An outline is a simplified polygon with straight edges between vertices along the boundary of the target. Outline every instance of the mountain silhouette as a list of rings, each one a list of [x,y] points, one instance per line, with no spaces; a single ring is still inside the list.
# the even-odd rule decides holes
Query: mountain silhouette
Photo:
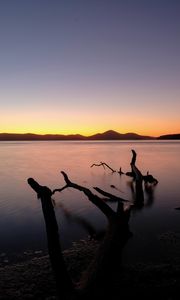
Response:
[[[110,130],[103,133],[99,133],[91,136],[87,138],[91,140],[136,140],[149,139],[153,139],[153,137],[147,136],[137,135],[139,134],[134,133],[130,133],[122,134],[112,130]]]
[[[42,135],[29,133],[24,134],[8,133],[0,133],[0,141],[22,141],[41,140],[39,141],[48,140],[140,140],[155,139],[154,137],[148,136],[139,135],[135,133],[130,133],[122,134],[112,130],[109,130],[103,133],[98,133],[87,137],[79,134],[61,135],[63,134],[46,134]]]
[[[161,140],[169,140],[167,139],[173,140],[180,139],[180,134],[170,134],[164,135],[157,137],[147,136],[141,135],[134,133],[127,133],[123,134],[112,130],[108,130],[103,133],[99,133],[89,136],[85,136],[78,134],[62,135],[64,134],[45,134],[43,135],[39,134],[27,133],[23,134],[11,133],[0,133],[0,141],[33,141],[38,140],[36,141],[56,140],[87,140],[139,140],[156,140],[154,139]]]
[[[167,135],[163,135],[159,137],[158,138],[158,139],[163,140],[170,140],[168,139],[173,140],[180,139],[180,134],[169,134]]]

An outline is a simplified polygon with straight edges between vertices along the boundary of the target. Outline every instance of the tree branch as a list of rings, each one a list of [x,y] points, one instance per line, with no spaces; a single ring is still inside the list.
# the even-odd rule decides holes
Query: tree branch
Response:
[[[66,184],[63,188],[59,189],[55,189],[53,192],[64,190],[66,188],[70,187],[78,190],[83,192],[93,204],[95,204],[105,215],[108,219],[114,217],[115,213],[103,200],[96,195],[91,192],[88,188],[84,187],[70,181],[66,173],[62,171],[61,172],[61,173],[63,176],[66,183]]]
[[[101,189],[97,187],[94,187],[94,188],[96,191],[104,196],[110,198],[106,200],[109,200],[114,201],[129,202],[129,201],[124,199],[120,197],[118,197]]]
[[[109,166],[109,165],[104,162],[100,162],[100,164],[92,164],[91,167],[96,166],[103,166],[103,167],[105,170],[105,166],[110,169],[113,173],[117,171],[113,169]]]
[[[58,227],[55,214],[53,205],[51,199],[52,191],[48,187],[39,185],[33,178],[29,178],[27,181],[31,188],[36,192],[38,196],[41,200],[42,208],[46,227],[48,246],[49,255],[52,267],[55,277],[58,295],[59,299],[70,299],[67,295],[71,295],[74,289],[72,282],[67,271],[62,253],[59,238]]]
[[[144,194],[142,185],[143,177],[143,176],[139,169],[135,166],[136,160],[137,155],[135,151],[136,150],[132,150],[132,159],[130,164],[131,166],[132,172],[134,176],[135,181],[136,193],[136,204],[141,207],[144,202]]]

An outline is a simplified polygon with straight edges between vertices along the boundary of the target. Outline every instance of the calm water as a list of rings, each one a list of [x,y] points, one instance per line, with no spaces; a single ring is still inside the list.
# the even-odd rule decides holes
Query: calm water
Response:
[[[64,170],[72,181],[90,188],[96,186],[132,201],[132,193],[130,187],[131,179],[125,176],[120,177],[117,173],[112,174],[108,169],[105,170],[101,167],[89,168],[92,164],[104,161],[118,171],[121,165],[123,171],[130,171],[131,149],[135,149],[137,153],[137,165],[144,175],[148,171],[158,179],[159,183],[151,193],[145,193],[145,206],[140,210],[133,210],[130,219],[130,228],[133,234],[124,252],[124,259],[128,261],[150,259],[165,255],[163,251],[164,247],[160,241],[160,236],[174,232],[180,235],[180,211],[174,210],[175,207],[180,206],[180,141],[166,142],[155,142],[151,141],[145,142],[124,141],[98,142],[64,142],[60,141],[42,142],[0,142],[0,253],[12,253],[30,250],[46,250],[46,236],[40,201],[36,198],[35,194],[27,184],[27,178],[32,177],[41,184],[53,189],[64,186],[64,181],[60,171]],[[83,194],[72,189],[68,189],[54,196],[56,213],[60,228],[63,247],[69,247],[73,241],[89,236],[85,225],[86,221],[98,232],[104,229],[106,225],[106,218],[88,200]],[[112,184],[116,186],[117,190],[110,188]],[[116,208],[116,203],[111,206]]]

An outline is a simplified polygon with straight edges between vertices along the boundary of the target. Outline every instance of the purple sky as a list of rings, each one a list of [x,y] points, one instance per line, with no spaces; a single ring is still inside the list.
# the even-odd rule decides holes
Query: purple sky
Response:
[[[87,134],[112,129],[122,132],[133,131],[139,133],[157,135],[165,133],[180,132],[179,114],[180,110],[180,1],[166,0],[78,0],[0,0],[0,101],[1,105],[0,116],[0,132],[25,132],[80,133]]]

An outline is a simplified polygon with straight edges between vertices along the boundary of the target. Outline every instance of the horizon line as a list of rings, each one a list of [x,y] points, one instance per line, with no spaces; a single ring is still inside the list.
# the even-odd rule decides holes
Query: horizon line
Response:
[[[83,137],[90,137],[99,134],[103,134],[109,132],[113,132],[124,135],[129,134],[136,134],[142,136],[146,136],[154,138],[158,137],[160,135],[156,136],[147,134],[142,134],[135,132],[128,132],[122,133],[118,131],[114,130],[106,130],[101,132],[97,132],[87,135],[83,134],[76,132],[78,133],[71,133],[65,134],[67,133],[43,133],[27,132],[0,132],[0,136],[2,134],[7,134],[26,135],[37,135],[41,136],[52,135],[56,136],[60,135],[64,136],[75,135],[79,135]]]
[[[122,133],[118,131],[114,130],[108,130],[101,132],[97,132],[90,135],[86,135],[78,133],[70,133],[66,134],[62,133],[42,133],[26,132],[22,133],[24,132],[0,132],[0,135],[4,134],[11,135],[35,135],[44,136],[48,135],[57,136],[59,135],[66,136],[66,137],[72,135],[74,136],[79,135],[83,137],[88,137],[86,138],[99,134],[103,134],[109,132],[114,132],[123,135],[131,134],[135,134],[141,136],[145,136],[153,138],[157,138],[164,135],[175,135],[180,134],[180,133],[173,133],[161,134],[157,136],[146,134],[141,134],[134,132],[130,132]]]

